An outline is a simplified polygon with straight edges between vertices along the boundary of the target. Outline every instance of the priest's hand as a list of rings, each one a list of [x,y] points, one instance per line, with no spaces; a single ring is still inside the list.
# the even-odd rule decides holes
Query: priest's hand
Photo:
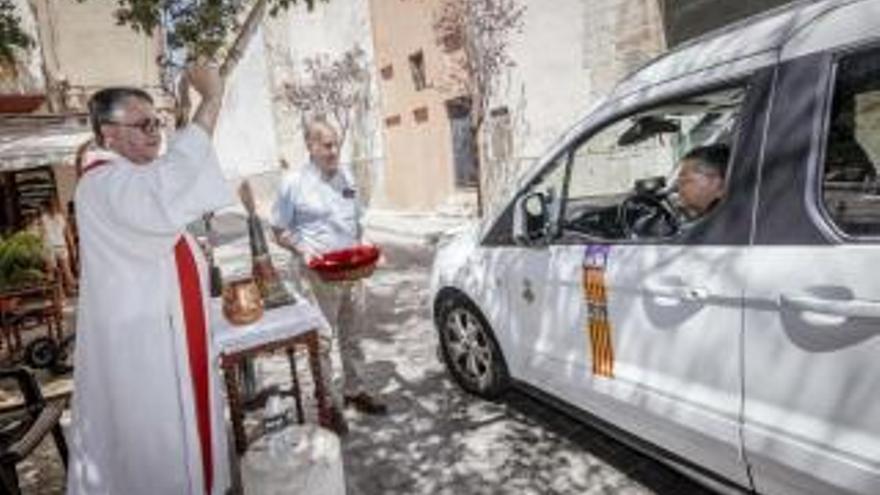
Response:
[[[209,135],[213,133],[222,104],[224,89],[224,82],[217,67],[202,61],[187,65],[186,76],[191,86],[199,93],[202,98],[193,118],[193,122],[203,128]]]
[[[218,99],[222,99],[224,88],[224,82],[220,75],[218,67],[202,60],[187,65],[186,72],[186,76],[194,89],[199,93],[203,100]]]

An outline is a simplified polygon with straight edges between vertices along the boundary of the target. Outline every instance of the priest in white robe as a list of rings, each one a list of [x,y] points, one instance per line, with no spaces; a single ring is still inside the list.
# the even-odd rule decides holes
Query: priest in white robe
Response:
[[[185,226],[205,213],[232,203],[233,197],[222,176],[211,138],[222,101],[223,83],[215,67],[192,66],[186,76],[203,98],[190,125],[175,134],[161,157],[162,126],[149,95],[134,88],[111,88],[95,93],[88,106],[99,150],[90,157],[76,191],[77,219],[81,245],[82,277],[77,319],[73,404],[67,495],[185,495],[224,494],[229,486],[229,463],[220,384],[209,332],[207,280],[204,261],[194,241],[185,232]]]

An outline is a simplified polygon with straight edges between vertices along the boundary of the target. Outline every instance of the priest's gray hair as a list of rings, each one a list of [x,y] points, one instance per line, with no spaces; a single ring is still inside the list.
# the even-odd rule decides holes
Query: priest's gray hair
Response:
[[[130,98],[138,98],[153,105],[154,99],[145,91],[138,88],[130,87],[110,87],[98,91],[91,96],[88,103],[88,107],[91,125],[97,144],[103,146],[105,141],[101,131],[101,125],[113,122],[115,115],[124,101]]]

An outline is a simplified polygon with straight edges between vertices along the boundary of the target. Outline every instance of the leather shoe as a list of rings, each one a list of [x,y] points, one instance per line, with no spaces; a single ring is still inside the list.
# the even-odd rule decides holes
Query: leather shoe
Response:
[[[330,412],[330,423],[327,428],[334,432],[340,437],[347,435],[349,430],[347,421],[341,410],[336,407],[331,407]]]
[[[358,393],[359,394],[351,396],[346,395],[344,398],[344,406],[346,407],[351,406],[361,413],[375,415],[383,415],[387,414],[388,410],[387,406],[365,392]]]

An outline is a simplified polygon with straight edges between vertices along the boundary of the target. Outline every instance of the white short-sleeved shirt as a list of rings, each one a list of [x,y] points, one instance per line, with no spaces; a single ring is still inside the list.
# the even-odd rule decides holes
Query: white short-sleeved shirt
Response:
[[[41,218],[47,242],[54,247],[66,247],[66,242],[65,231],[67,224],[62,214],[55,214],[45,213]]]
[[[274,227],[288,230],[294,237],[295,243],[302,243],[318,253],[322,253],[351,247],[360,243],[361,231],[361,209],[357,192],[350,171],[341,166],[333,177],[326,179],[316,164],[308,163],[299,170],[288,174],[283,178],[272,212],[271,222]]]

